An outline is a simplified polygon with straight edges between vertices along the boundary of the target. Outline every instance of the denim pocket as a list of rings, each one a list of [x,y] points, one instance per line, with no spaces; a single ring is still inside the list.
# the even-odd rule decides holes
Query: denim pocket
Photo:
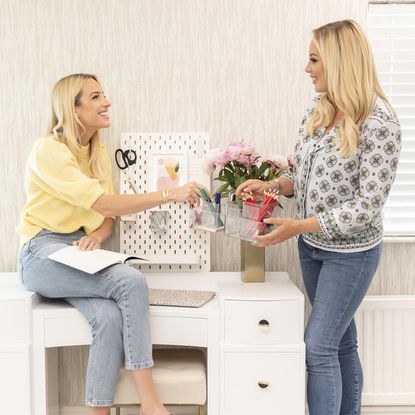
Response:
[[[27,259],[30,255],[29,249],[30,241],[30,240],[24,244],[21,248],[19,252],[17,267],[20,276],[21,281],[24,285],[24,274],[25,264]]]
[[[26,255],[23,255],[22,259],[24,262],[24,259],[31,255],[39,259],[46,259],[52,253],[60,249],[72,244],[72,239],[68,237],[50,232],[50,233],[37,236],[31,239],[28,243],[25,251]]]

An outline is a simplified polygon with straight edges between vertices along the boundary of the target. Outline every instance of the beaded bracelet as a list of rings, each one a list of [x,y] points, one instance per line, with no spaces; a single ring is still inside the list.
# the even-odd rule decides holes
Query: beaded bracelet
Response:
[[[271,180],[271,182],[275,182],[275,191],[278,195],[280,188],[280,183],[278,178],[275,178]],[[270,188],[273,189],[273,186]]]

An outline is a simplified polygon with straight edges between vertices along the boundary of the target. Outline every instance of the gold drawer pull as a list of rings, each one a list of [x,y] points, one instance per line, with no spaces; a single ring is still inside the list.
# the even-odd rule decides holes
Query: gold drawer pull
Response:
[[[270,328],[270,324],[267,319],[263,319],[259,321],[258,325],[260,329],[268,329]]]
[[[263,389],[267,388],[269,386],[269,382],[265,381],[258,381],[258,386]]]

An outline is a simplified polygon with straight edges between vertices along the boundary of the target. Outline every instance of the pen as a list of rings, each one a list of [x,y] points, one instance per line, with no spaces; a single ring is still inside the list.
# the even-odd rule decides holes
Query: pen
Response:
[[[223,223],[221,219],[220,218],[220,212],[221,194],[218,192],[216,192],[214,196],[215,204],[215,213],[216,219],[215,217],[216,226],[219,227],[223,226]]]
[[[200,192],[201,192],[203,198],[207,204],[210,210],[214,213],[215,213],[215,210],[210,199],[207,194],[203,188],[200,188]]]
[[[219,209],[221,201],[221,194],[218,192],[216,192],[214,196],[215,204],[215,212],[218,213],[219,213]]]

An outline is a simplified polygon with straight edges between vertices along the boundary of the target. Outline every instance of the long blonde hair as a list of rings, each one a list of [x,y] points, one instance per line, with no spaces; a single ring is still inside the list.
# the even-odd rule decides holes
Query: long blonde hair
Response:
[[[313,39],[321,57],[327,82],[327,92],[322,93],[313,113],[308,122],[305,132],[310,136],[319,128],[329,126],[333,119],[337,109],[341,110],[344,114],[337,132],[337,136],[340,154],[344,157],[349,157],[355,154],[359,143],[360,129],[363,123],[369,116],[373,109],[374,99],[376,95],[388,102],[379,83],[373,58],[369,43],[360,26],[352,20],[343,20],[330,23],[313,30]]]
[[[76,158],[79,160],[81,144],[81,137],[85,129],[75,111],[75,107],[80,104],[81,91],[85,83],[89,78],[99,82],[95,75],[79,73],[67,76],[59,80],[53,87],[51,98],[51,115],[47,134],[56,136],[62,143],[66,144],[69,149]],[[93,176],[100,180],[105,180],[105,175],[104,162],[100,148],[101,146],[100,132],[97,130],[92,137],[90,141],[90,157],[89,164]]]

